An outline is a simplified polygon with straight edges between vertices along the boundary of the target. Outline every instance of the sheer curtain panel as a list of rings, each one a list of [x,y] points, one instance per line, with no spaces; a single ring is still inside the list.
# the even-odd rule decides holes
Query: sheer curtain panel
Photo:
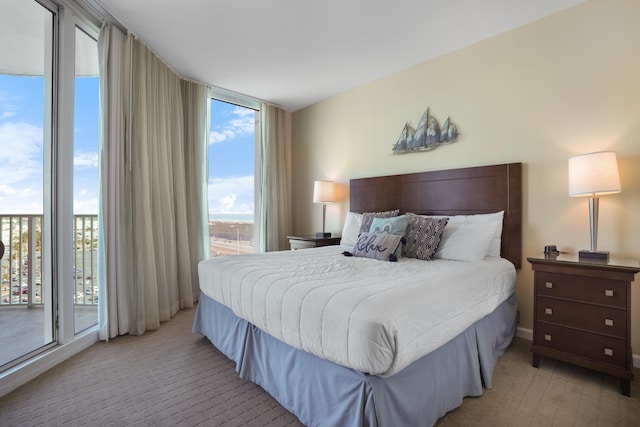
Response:
[[[119,156],[120,181],[110,180],[103,182],[103,208],[106,235],[112,216],[121,219],[116,227],[125,234],[124,250],[112,250],[109,240],[105,240],[105,258],[104,285],[107,291],[106,311],[109,338],[126,331],[136,335],[159,328],[160,322],[169,320],[179,309],[192,307],[197,286],[196,265],[204,256],[204,220],[200,217],[207,212],[202,205],[202,182],[206,167],[202,144],[206,144],[207,106],[206,90],[195,83],[186,83],[145,45],[129,35],[126,44],[128,48],[121,51],[112,50],[103,42],[100,53],[107,65],[110,61],[126,63],[125,71],[115,76],[109,67],[102,68],[106,94],[117,86],[123,87],[123,120],[105,122],[105,145],[113,143]],[[117,193],[117,200],[125,202],[122,208],[112,207],[104,196],[110,192]],[[121,283],[108,267],[115,263],[127,273]],[[110,39],[108,34],[119,30],[105,27],[100,38]],[[127,304],[120,298],[112,298],[112,293],[127,295]],[[103,108],[108,111],[111,107],[108,99],[103,98]],[[109,134],[125,135],[121,138],[106,138]],[[103,167],[117,167],[110,163],[103,163]],[[127,324],[119,321],[126,316]],[[110,154],[111,147],[102,151]],[[115,314],[118,322],[110,318]]]
[[[208,171],[207,160],[210,123],[210,110],[209,89],[200,84],[189,81],[182,80],[182,93],[185,122],[185,161],[188,173],[186,177],[187,181],[186,203],[189,217],[187,222],[190,257],[195,262],[191,262],[191,269],[192,289],[194,293],[194,300],[197,301],[200,293],[199,288],[197,268],[197,261],[210,257],[210,249],[208,237]]]
[[[290,130],[288,113],[283,109],[269,104],[263,103],[260,110],[260,138],[257,153],[256,176],[258,180],[255,187],[260,190],[256,196],[256,204],[259,208],[258,226],[259,246],[261,252],[283,250],[288,247],[286,235],[291,233],[292,224],[290,194],[291,196],[291,153]]]
[[[125,193],[125,176],[128,170],[126,163],[127,157],[126,113],[129,105],[128,97],[130,78],[130,41],[124,33],[106,24],[100,32],[98,41],[100,76],[101,120],[99,155],[99,168],[100,180],[98,270],[99,296],[99,339],[104,340],[129,332],[130,321],[129,310],[129,288],[127,231]]]

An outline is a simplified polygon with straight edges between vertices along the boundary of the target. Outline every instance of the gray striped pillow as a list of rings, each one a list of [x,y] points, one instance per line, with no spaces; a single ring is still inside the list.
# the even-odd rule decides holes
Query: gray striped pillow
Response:
[[[370,228],[373,218],[388,218],[395,217],[399,215],[399,209],[390,211],[378,212],[363,213],[362,222],[360,230],[360,233],[369,232]]]
[[[411,215],[405,236],[406,240],[403,255],[409,258],[415,258],[423,260],[431,260],[437,248],[446,225],[448,221],[448,217],[425,217],[417,215]]]

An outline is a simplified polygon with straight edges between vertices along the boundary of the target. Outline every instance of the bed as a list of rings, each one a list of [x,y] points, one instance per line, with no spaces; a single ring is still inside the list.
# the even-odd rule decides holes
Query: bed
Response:
[[[201,295],[192,331],[206,336],[224,355],[235,361],[240,376],[258,384],[308,426],[365,426],[432,425],[443,415],[460,405],[465,396],[480,396],[485,388],[490,388],[494,365],[510,343],[516,328],[515,270],[521,266],[522,164],[516,163],[359,179],[350,181],[350,212],[399,211],[434,217],[459,218],[469,215],[480,216],[501,212],[499,256],[461,262],[448,259],[429,261],[400,257],[396,263],[357,257],[344,257],[343,252],[351,250],[351,245],[213,259],[199,263]]]

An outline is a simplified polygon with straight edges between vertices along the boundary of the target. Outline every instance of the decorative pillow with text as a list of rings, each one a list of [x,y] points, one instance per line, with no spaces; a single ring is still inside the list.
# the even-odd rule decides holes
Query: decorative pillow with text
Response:
[[[386,233],[367,233],[361,233],[355,246],[352,255],[358,257],[364,257],[387,261],[398,261],[395,253],[401,242],[402,236]]]

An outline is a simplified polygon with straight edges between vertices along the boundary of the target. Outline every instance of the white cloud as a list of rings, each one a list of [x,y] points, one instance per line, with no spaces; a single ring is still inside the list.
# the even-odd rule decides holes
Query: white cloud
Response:
[[[0,195],[3,195],[8,196],[16,194],[16,190],[12,187],[8,185],[4,184],[0,184]]]
[[[234,214],[248,214],[254,212],[254,176],[249,176],[226,178],[211,178],[208,185],[209,214],[217,213]]]
[[[226,140],[235,138],[236,137],[236,133],[232,130],[226,129],[227,130],[217,131],[212,131],[210,134],[210,144],[226,141]]]
[[[7,122],[0,124],[0,177],[0,212],[12,214],[43,214],[43,189],[44,185],[43,154],[43,129],[24,122]],[[98,201],[94,190],[93,194],[86,189],[81,189],[74,201],[74,211],[83,214],[96,214],[98,210]],[[98,167],[98,152],[89,152],[77,151],[74,156],[74,168],[84,170]],[[86,182],[79,183],[86,186]]]
[[[97,215],[99,203],[97,198],[91,198],[83,200],[75,199],[74,202],[74,215]]]
[[[5,122],[0,124],[0,171],[0,212],[11,214],[41,214],[43,210],[43,129],[25,122]]]
[[[7,215],[11,214],[15,215],[22,214],[35,214],[40,215],[43,213],[42,192],[29,189],[28,190],[9,192],[9,193],[0,191],[0,213]]]
[[[43,141],[43,132],[42,128],[23,122],[9,122],[5,123],[0,123],[0,169],[2,173],[1,183],[6,185],[21,182],[33,183],[36,179],[41,185],[42,179],[42,171],[43,153],[42,149]]]
[[[17,106],[12,102],[20,98],[18,96],[12,95],[5,91],[0,91],[0,119],[4,119],[12,117],[16,115]]]
[[[39,127],[23,122],[8,122],[0,124],[0,159],[4,162],[9,162],[20,165],[25,162],[32,161],[42,152],[43,130]]]
[[[98,152],[92,152],[76,151],[74,155],[74,167],[80,169],[89,169],[93,168],[98,169]]]
[[[237,196],[234,194],[229,194],[218,199],[218,202],[222,209],[228,212],[233,211],[234,206],[237,199]]]
[[[210,132],[210,136],[209,143],[211,144],[231,140],[237,137],[253,134],[255,130],[255,111],[247,108],[236,107],[232,111],[232,118],[215,129]]]

